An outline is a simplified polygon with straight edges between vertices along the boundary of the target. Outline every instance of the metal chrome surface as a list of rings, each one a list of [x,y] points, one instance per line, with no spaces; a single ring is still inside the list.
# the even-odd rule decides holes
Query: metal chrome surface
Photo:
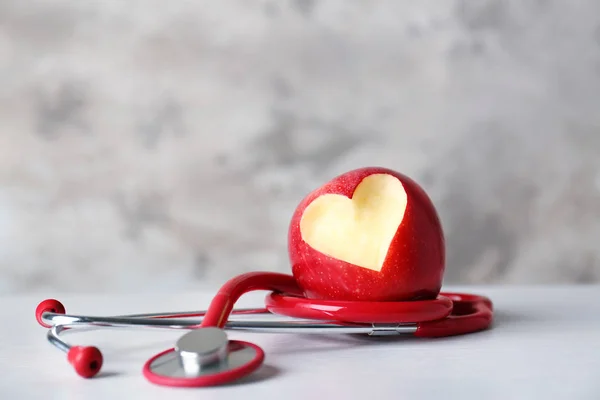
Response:
[[[71,346],[58,337],[62,331],[67,328],[64,326],[58,325],[49,329],[47,336],[48,341],[53,345],[59,349],[64,352],[68,352],[70,350]]]
[[[206,327],[193,330],[180,337],[176,343],[175,347],[175,351],[178,355],[181,363],[187,375],[196,376],[201,373],[207,368],[211,368],[218,364],[222,363],[227,359],[228,353],[228,339],[226,334],[223,330],[213,327]]]

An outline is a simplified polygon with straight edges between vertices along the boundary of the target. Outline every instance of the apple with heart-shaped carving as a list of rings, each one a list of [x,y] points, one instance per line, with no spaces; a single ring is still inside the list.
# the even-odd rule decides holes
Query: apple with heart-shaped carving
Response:
[[[292,272],[298,284],[308,298],[324,300],[365,301],[403,301],[433,299],[440,293],[445,267],[445,246],[443,230],[437,211],[428,195],[418,183],[404,174],[383,167],[367,167],[353,170],[338,176],[307,195],[300,203],[293,214],[288,233],[288,247]]]

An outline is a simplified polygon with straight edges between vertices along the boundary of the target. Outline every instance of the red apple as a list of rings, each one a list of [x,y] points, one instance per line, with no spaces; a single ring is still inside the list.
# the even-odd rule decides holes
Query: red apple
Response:
[[[389,169],[377,167],[368,167],[350,171],[338,176],[306,196],[299,204],[293,215],[289,229],[288,246],[293,275],[308,298],[330,300],[371,301],[403,301],[436,298],[441,288],[445,266],[445,241],[442,227],[434,205],[423,189],[409,177]]]

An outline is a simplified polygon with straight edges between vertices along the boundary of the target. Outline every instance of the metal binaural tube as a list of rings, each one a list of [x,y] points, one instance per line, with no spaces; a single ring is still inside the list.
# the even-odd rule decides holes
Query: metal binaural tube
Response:
[[[67,327],[62,325],[56,325],[48,330],[47,337],[48,341],[54,346],[60,350],[66,353],[70,350],[72,346],[62,340],[59,336],[61,332],[67,329]]]
[[[55,326],[86,326],[109,327],[127,327],[132,328],[136,327],[155,328],[178,329],[187,329],[199,323],[198,320],[190,320],[163,318],[146,318],[130,317],[126,316],[122,317],[105,317],[87,316],[64,314],[60,314],[44,313],[43,320]]]
[[[361,324],[329,322],[272,321],[230,321],[225,325],[225,329],[238,330],[260,333],[280,333],[303,334],[367,334],[373,336],[414,333],[417,327],[416,324]]]
[[[417,324],[358,324],[329,321],[240,321],[229,321],[225,324],[224,329],[261,333],[317,334],[365,334],[374,336],[408,334],[416,332]],[[168,318],[171,314],[152,314],[153,318],[144,318],[128,316],[118,317],[98,317],[48,313],[44,313],[43,320],[54,325],[48,332],[47,337],[48,341],[62,351],[67,352],[72,347],[59,337],[63,331],[79,328],[92,327],[173,329],[173,330],[192,329],[200,324],[198,319],[193,320],[173,319]],[[181,316],[182,312],[175,315]]]
[[[416,332],[416,324],[361,324],[326,321],[250,321],[236,320],[225,323],[224,330],[239,330],[263,333],[325,334],[335,333],[342,334],[366,334],[375,335],[388,334],[411,333]],[[67,327],[84,326],[131,328],[139,327],[148,328],[179,329],[190,329],[198,326],[202,319],[189,320],[177,319],[169,319],[168,316],[173,314],[153,314],[158,317],[150,318],[143,318],[126,316],[120,317],[99,317],[44,313],[43,320],[57,326],[63,326]]]

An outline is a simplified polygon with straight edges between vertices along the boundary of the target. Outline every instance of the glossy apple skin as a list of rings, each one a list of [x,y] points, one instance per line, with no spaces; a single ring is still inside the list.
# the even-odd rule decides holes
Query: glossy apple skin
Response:
[[[432,201],[420,185],[410,178],[398,172],[383,167],[367,167],[350,171],[336,177],[321,187],[308,194],[299,204],[292,217],[288,234],[288,248],[293,276],[308,298],[327,300],[366,301],[401,301],[431,299],[436,297],[440,292],[445,268],[445,241],[441,222]],[[318,197],[325,194],[340,194],[351,198],[357,185],[370,174],[391,174],[401,181],[407,194],[407,209],[392,241],[381,271],[375,271],[333,258],[314,249],[303,240],[300,229],[300,223],[303,212],[310,203]]]

